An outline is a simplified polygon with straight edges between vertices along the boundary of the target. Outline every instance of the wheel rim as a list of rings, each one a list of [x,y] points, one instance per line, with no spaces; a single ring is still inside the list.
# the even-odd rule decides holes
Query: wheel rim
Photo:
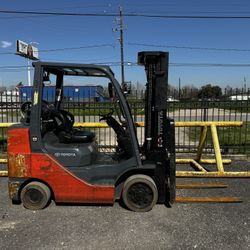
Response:
[[[45,184],[38,182],[34,182],[36,181],[28,183],[21,191],[20,196],[20,197],[24,207],[28,209],[37,210],[45,208],[45,207],[49,202],[51,197],[51,193],[49,188]]]
[[[26,202],[33,205],[37,205],[41,203],[42,202],[43,202],[44,195],[43,197],[43,195],[39,190],[35,189],[32,188],[32,189],[27,190],[25,197]]]
[[[136,183],[132,185],[131,186],[127,192],[127,196],[129,203],[133,206],[137,208],[143,209],[148,207],[151,206],[152,203],[154,198],[154,194],[152,189],[145,183]]]

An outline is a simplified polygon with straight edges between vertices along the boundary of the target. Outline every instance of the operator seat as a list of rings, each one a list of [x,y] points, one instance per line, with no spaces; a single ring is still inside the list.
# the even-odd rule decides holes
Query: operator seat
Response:
[[[57,135],[59,139],[60,142],[65,143],[87,143],[92,142],[95,138],[95,133],[88,131],[82,131],[79,129],[73,128],[74,120],[74,115],[69,112],[65,110],[60,110],[61,119],[64,119],[64,124],[62,128],[60,128],[60,131],[57,131]]]

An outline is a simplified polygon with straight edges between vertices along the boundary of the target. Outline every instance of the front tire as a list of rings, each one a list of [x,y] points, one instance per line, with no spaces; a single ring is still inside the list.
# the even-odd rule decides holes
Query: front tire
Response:
[[[158,200],[158,191],[155,183],[153,179],[150,177],[146,175],[138,174],[139,175],[134,175],[129,177],[125,182],[123,188],[122,195],[123,201],[127,208],[133,211],[138,212],[146,212],[151,210]]]
[[[51,196],[51,192],[49,188],[45,184],[38,182],[34,181],[27,184],[21,191],[21,200],[25,208],[33,210],[39,210],[45,208],[48,203],[50,200]]]

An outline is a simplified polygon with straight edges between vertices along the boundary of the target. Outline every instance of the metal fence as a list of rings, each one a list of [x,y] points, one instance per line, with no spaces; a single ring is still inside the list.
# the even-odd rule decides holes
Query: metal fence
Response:
[[[249,115],[250,109],[249,105],[250,99],[250,91],[239,91],[233,92],[227,91],[222,97],[210,99],[204,98],[183,98],[179,100],[180,95],[177,93],[169,99],[167,109],[168,116],[172,118],[176,121],[244,121],[243,127],[222,127],[218,129],[219,140],[223,154],[233,153],[238,154],[248,154],[250,151],[250,127]],[[64,108],[74,114],[76,122],[99,122],[99,114],[107,113],[114,106],[110,101],[102,102],[91,99],[82,102],[78,96],[74,95],[71,99],[64,102]],[[0,123],[11,122],[19,122],[20,118],[20,109],[21,103],[26,99],[22,98],[22,102],[19,99],[18,93],[2,93],[0,96]],[[176,146],[177,152],[191,152],[195,151],[199,140],[200,128],[178,127],[175,132],[176,134]],[[134,121],[139,122],[144,121],[144,91],[136,92],[128,98]],[[115,137],[113,131],[110,129],[96,128],[95,131],[100,145],[105,145],[111,147],[115,145]],[[6,150],[6,128],[1,128],[0,135],[1,137],[0,146],[2,150]],[[139,142],[142,143],[144,139],[144,128],[137,128]],[[212,142],[210,134],[208,134],[205,150],[209,151],[212,150]],[[114,115],[117,116],[116,112]]]

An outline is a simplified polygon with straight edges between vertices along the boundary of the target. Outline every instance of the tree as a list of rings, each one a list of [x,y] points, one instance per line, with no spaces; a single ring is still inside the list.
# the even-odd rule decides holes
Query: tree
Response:
[[[9,91],[12,91],[16,89],[16,86],[14,85],[9,85],[8,88]]]
[[[217,85],[213,87],[212,86],[214,98],[218,99],[219,98],[222,96],[222,89],[218,86]]]
[[[186,85],[182,87],[180,95],[181,99],[197,99],[198,95],[198,88],[192,85]]]
[[[207,85],[201,87],[200,91],[199,89],[198,97],[202,99],[217,99],[221,97],[222,95],[222,91],[220,87],[216,85],[217,86],[212,86],[211,84],[207,84]]]
[[[232,95],[233,91],[232,87],[229,85],[228,84],[225,88],[225,95],[228,96]]]
[[[178,90],[173,86],[169,84],[168,85],[168,92],[167,93],[168,97],[172,97],[176,99],[178,99]]]
[[[5,86],[1,86],[0,89],[0,93],[2,93],[6,91],[7,89]]]

